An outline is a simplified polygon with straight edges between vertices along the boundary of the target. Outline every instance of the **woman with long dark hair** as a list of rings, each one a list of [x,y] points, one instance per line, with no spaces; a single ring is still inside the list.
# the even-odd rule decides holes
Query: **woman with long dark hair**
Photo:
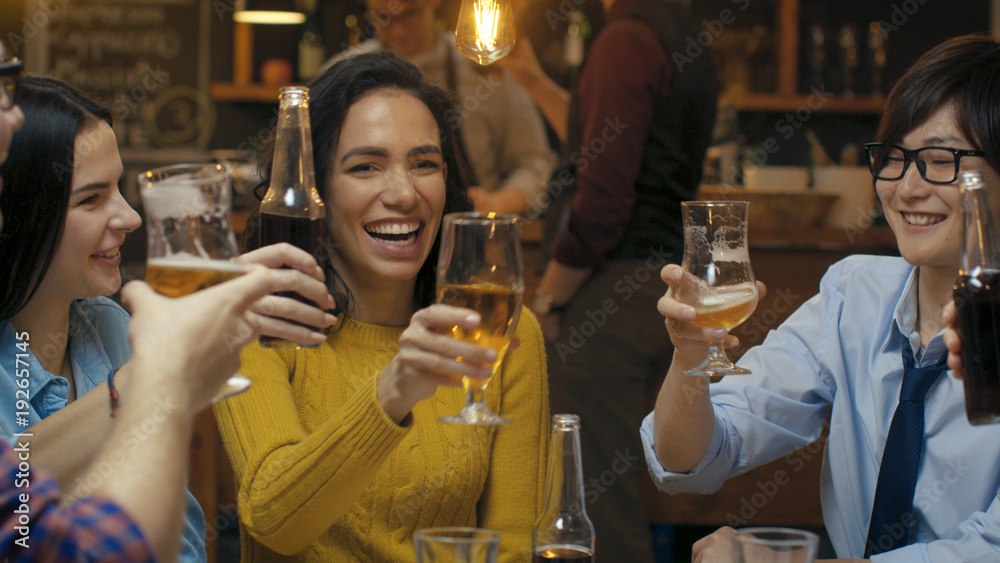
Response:
[[[82,496],[96,488],[104,476],[86,471],[112,431],[109,379],[131,356],[127,332],[129,315],[109,297],[121,288],[120,249],[127,235],[140,225],[141,219],[121,194],[123,168],[109,111],[72,85],[50,77],[21,77],[17,87],[17,104],[24,113],[25,123],[13,136],[7,160],[0,167],[4,183],[0,198],[0,211],[5,219],[0,240],[0,408],[0,430],[8,439],[18,432],[31,432],[31,463],[47,470],[69,492]],[[332,324],[323,310],[292,303],[291,299],[268,295],[247,315],[263,333],[312,344],[325,338],[300,325],[326,327]],[[314,258],[288,245],[273,245],[240,258],[273,267],[290,266],[299,291],[318,303],[333,307]],[[204,515],[190,492],[180,559],[184,561],[206,561]],[[126,402],[130,394],[130,373],[124,372],[114,378],[119,395]],[[131,451],[145,436],[140,428],[121,447]],[[264,315],[267,311],[281,311],[289,321]],[[150,412],[150,423],[163,418],[164,412]],[[166,402],[160,407],[165,410],[179,407]]]
[[[0,204],[5,221],[0,242],[0,344],[0,386],[3,405],[0,426],[6,439],[20,432],[31,432],[31,461],[57,479],[65,490],[81,495],[96,487],[100,476],[84,472],[110,433],[112,423],[107,377],[124,364],[130,355],[127,337],[128,313],[108,297],[120,289],[120,248],[126,236],[141,224],[140,216],[127,204],[119,189],[123,170],[109,111],[72,85],[55,79],[28,76],[19,81],[17,102],[25,116],[25,123],[13,137],[8,158],[0,167],[4,183]],[[179,559],[183,561],[206,561],[204,514],[190,492]],[[24,370],[29,374],[27,389],[17,386],[15,374]],[[128,378],[118,381],[122,396],[128,396]]]
[[[412,533],[419,528],[450,525],[487,527],[502,533],[501,561],[523,561],[529,558],[532,525],[540,505],[548,427],[547,388],[541,332],[533,316],[522,310],[516,336],[521,346],[507,353],[486,397],[490,408],[512,419],[514,424],[485,428],[446,425],[436,419],[459,411],[465,396],[455,376],[489,377],[495,351],[451,338],[452,326],[475,327],[480,318],[468,310],[433,303],[440,226],[444,213],[471,210],[448,116],[450,102],[441,90],[423,83],[416,67],[388,53],[351,57],[332,66],[310,85],[310,111],[317,185],[326,203],[329,235],[326,276],[344,309],[340,325],[319,348],[292,351],[250,347],[242,353],[243,371],[255,381],[249,392],[214,407],[238,480],[243,561],[271,561],[280,554],[297,561],[413,561]]]

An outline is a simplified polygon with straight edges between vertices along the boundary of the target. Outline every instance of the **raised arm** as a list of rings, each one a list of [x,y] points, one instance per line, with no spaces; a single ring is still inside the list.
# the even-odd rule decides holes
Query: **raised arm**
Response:
[[[708,377],[686,376],[683,372],[696,366],[704,359],[709,343],[725,340],[728,348],[739,343],[735,336],[727,336],[725,329],[701,328],[690,323],[697,317],[694,308],[674,300],[675,289],[683,280],[686,273],[682,267],[672,264],[664,267],[660,275],[670,288],[658,304],[658,311],[666,317],[665,323],[674,349],[673,359],[665,380],[658,395],[654,411],[654,439],[657,458],[664,469],[682,474],[693,468],[704,455],[712,438],[715,422],[714,411],[710,398]],[[763,284],[759,284],[759,290],[763,291]]]
[[[433,305],[414,314],[409,327],[401,334],[398,354],[375,348],[359,366],[323,345],[299,366],[300,354],[250,347],[243,355],[243,372],[255,381],[249,392],[214,406],[227,451],[239,478],[240,519],[254,538],[268,548],[282,554],[297,554],[323,533],[360,498],[383,464],[410,430],[410,412],[419,401],[433,396],[439,385],[460,386],[452,374],[487,377],[493,372],[486,365],[496,359],[496,351],[453,339],[445,333],[456,324],[474,328],[481,319],[471,311],[443,305]],[[311,429],[301,424],[292,381],[316,381],[326,378],[345,378],[358,383],[323,424]],[[456,362],[458,355],[468,360]]]

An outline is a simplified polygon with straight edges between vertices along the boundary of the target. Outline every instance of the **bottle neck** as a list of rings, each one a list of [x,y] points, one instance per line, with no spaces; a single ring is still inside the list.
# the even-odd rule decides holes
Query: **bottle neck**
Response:
[[[546,512],[553,510],[564,512],[580,513],[585,512],[584,499],[584,488],[580,448],[579,426],[571,427],[561,427],[557,424],[553,427],[550,445],[550,453],[548,462]]]
[[[963,233],[962,273],[967,274],[977,269],[986,269],[993,270],[1000,269],[1000,242],[986,189],[963,189],[963,212],[964,216]]]
[[[261,213],[315,219],[325,217],[324,205],[316,187],[311,134],[308,107],[308,97],[291,93],[282,92],[270,178],[269,188],[261,204]]]

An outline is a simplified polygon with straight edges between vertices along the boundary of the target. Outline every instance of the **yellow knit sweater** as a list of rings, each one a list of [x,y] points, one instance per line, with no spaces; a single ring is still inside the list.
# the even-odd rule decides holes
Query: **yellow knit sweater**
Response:
[[[248,392],[214,406],[222,437],[236,473],[241,527],[242,561],[377,562],[414,561],[412,535],[417,529],[435,526],[476,526],[501,533],[501,562],[530,561],[531,531],[543,497],[548,434],[548,393],[544,348],[538,322],[523,308],[516,334],[521,346],[507,354],[499,375],[492,380],[486,394],[489,408],[515,422],[499,427],[456,426],[437,422],[436,418],[457,413],[465,400],[462,388],[440,388],[432,398],[419,402],[405,426],[395,424],[376,401],[376,378],[398,352],[402,328],[369,325],[348,319],[317,349],[290,351],[248,347],[242,354],[242,372],[254,381]]]

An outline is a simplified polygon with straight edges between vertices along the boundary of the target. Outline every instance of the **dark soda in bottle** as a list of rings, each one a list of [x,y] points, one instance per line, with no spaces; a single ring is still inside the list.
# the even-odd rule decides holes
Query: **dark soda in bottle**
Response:
[[[981,271],[973,275],[961,275],[955,285],[954,298],[958,315],[958,329],[963,338],[962,355],[964,370],[964,383],[967,417],[972,425],[1000,422],[1000,271]]]
[[[281,89],[277,131],[269,188],[260,206],[260,220],[259,243],[261,247],[281,242],[289,243],[312,254],[322,267],[325,260],[325,249],[323,243],[326,236],[325,207],[316,187],[309,116],[309,93],[306,87],[285,87]],[[260,336],[261,346],[277,348],[297,348],[303,345],[267,336]],[[315,305],[297,294],[277,294],[294,298],[305,303]]]
[[[961,174],[961,189],[964,217],[962,267],[953,292],[957,315],[957,327],[962,339],[962,356],[967,417],[972,425],[1000,422],[1000,245],[982,172],[966,171]]]
[[[533,558],[533,563],[592,563],[593,559],[592,552],[588,549],[580,546],[570,545],[555,545],[536,549]]]

